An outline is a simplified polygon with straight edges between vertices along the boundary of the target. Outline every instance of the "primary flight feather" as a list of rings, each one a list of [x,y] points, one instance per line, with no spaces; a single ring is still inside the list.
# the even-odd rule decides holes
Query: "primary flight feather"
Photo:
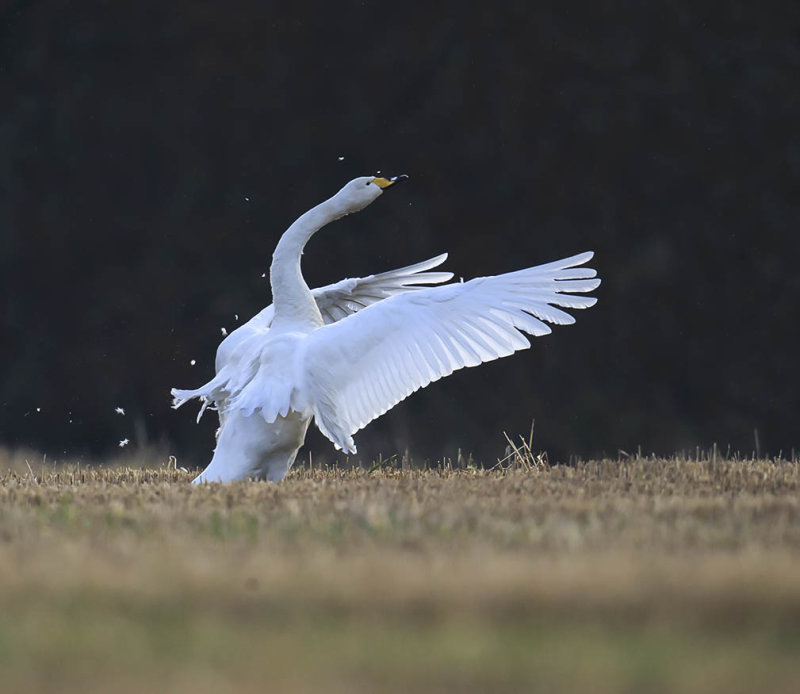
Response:
[[[547,324],[573,324],[574,318],[562,308],[582,309],[592,306],[597,299],[580,295],[600,285],[594,270],[582,266],[594,256],[587,252],[547,264],[500,275],[443,285],[452,273],[429,271],[445,260],[446,254],[408,267],[360,279],[349,279],[312,291],[306,286],[300,266],[302,251],[310,237],[329,222],[366,207],[399,179],[360,177],[348,183],[336,195],[305,213],[283,234],[274,253],[270,273],[273,303],[222,341],[217,353],[215,378],[196,390],[172,390],[175,408],[196,397],[206,406],[213,403],[219,413],[220,425],[214,457],[195,482],[253,479],[281,480],[289,470],[303,441],[311,418],[336,447],[350,453],[357,452],[352,435],[418,389],[459,369],[503,357],[531,346],[525,334],[540,336],[552,331]]]

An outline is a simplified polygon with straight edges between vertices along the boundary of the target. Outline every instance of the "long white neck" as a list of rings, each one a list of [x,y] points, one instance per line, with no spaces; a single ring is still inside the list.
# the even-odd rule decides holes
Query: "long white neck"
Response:
[[[327,224],[347,213],[340,201],[335,196],[305,213],[294,222],[281,237],[274,252],[270,272],[270,279],[273,297],[274,312],[273,327],[278,327],[287,323],[321,326],[324,322],[311,292],[302,275],[301,268],[301,258],[305,245],[314,233]]]

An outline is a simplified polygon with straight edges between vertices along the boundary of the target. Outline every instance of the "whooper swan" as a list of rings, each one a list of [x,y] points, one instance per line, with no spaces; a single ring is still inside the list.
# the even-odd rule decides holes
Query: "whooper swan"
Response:
[[[417,390],[461,368],[504,357],[531,345],[523,332],[537,337],[552,332],[547,323],[572,324],[574,317],[557,307],[579,309],[594,305],[596,298],[576,295],[594,290],[600,283],[594,270],[581,266],[593,257],[592,251],[511,273],[437,286],[453,277],[450,273],[428,271],[445,261],[446,254],[405,268],[360,279],[348,279],[312,292],[301,274],[301,254],[310,237],[328,223],[366,207],[402,177],[388,178],[370,176],[352,179],[337,194],[305,213],[287,229],[277,244],[269,273],[274,303],[231,334],[218,347],[215,378],[196,390],[173,389],[174,408],[193,398],[216,407],[221,423],[212,461],[193,482],[225,482],[248,479],[282,480],[294,461],[312,418],[335,447],[352,454],[357,451],[352,435]]]

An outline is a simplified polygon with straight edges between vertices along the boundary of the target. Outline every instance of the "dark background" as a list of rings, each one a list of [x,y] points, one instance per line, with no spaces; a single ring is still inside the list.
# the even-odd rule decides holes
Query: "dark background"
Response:
[[[602,279],[597,306],[514,357],[458,373],[412,397],[356,436],[363,458],[410,449],[412,456],[437,459],[461,449],[489,462],[504,451],[502,432],[525,433],[536,419],[536,443],[556,460],[636,449],[667,454],[716,444],[750,454],[757,428],[762,452],[785,453],[798,445],[798,329],[800,202],[800,3],[657,3],[410,3],[120,2],[29,0],[0,6],[0,350],[0,444],[32,447],[55,457],[110,454],[122,438],[162,447],[188,466],[207,462],[212,444],[214,414],[197,427],[193,410],[170,411],[170,386],[195,387],[210,378],[221,326],[230,330],[270,301],[264,274],[275,243],[289,222],[357,175],[407,173],[413,181],[316,236],[305,254],[304,271],[311,286],[409,264],[448,249],[447,268],[466,278],[509,271],[592,248]],[[307,441],[316,458],[333,459],[332,447],[316,431]]]

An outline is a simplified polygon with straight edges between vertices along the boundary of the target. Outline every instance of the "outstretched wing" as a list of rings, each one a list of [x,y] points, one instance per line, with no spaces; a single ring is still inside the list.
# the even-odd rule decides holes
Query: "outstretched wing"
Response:
[[[441,264],[448,258],[445,253],[428,260],[402,268],[362,278],[350,278],[312,291],[318,307],[325,323],[329,324],[340,320],[374,303],[403,292],[418,290],[427,285],[438,284],[449,281],[454,275],[449,272],[428,272]]]
[[[336,446],[352,453],[356,449],[351,435],[418,389],[463,367],[470,367],[508,355],[531,346],[523,332],[537,337],[552,331],[544,321],[555,324],[572,324],[575,319],[560,308],[588,308],[596,302],[595,298],[575,295],[593,290],[601,283],[593,269],[580,267],[594,256],[587,252],[551,263],[510,273],[397,295],[368,307],[347,319],[320,328],[308,337],[302,357],[305,376],[304,388],[319,428]]]

